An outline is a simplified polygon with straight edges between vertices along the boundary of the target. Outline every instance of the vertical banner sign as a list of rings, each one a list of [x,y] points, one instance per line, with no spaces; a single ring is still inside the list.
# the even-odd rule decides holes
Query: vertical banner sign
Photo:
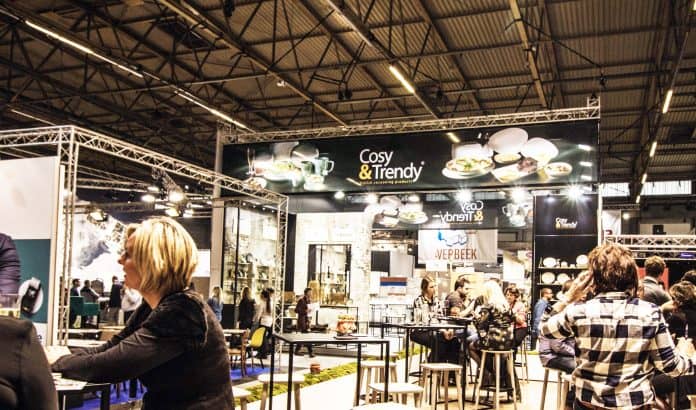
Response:
[[[33,321],[42,344],[50,343],[53,336],[52,329],[58,304],[54,299],[55,287],[59,285],[55,279],[56,231],[58,220],[59,196],[59,162],[57,157],[42,157],[27,159],[0,160],[0,232],[12,237],[20,260],[19,302],[21,317]]]
[[[497,246],[497,230],[418,230],[418,259],[419,263],[436,260],[454,263],[494,262],[498,259],[496,254]]]

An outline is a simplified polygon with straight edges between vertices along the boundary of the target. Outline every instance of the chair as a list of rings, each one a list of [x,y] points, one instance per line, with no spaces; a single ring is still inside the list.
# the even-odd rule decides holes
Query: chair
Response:
[[[361,386],[366,386],[366,392],[369,392],[369,385],[374,382],[379,382],[384,381],[384,361],[380,360],[363,360],[361,363],[361,373],[357,376]],[[391,389],[392,382],[396,382],[397,378],[396,369],[396,363],[390,362],[389,366],[390,370],[390,391]],[[356,391],[354,399],[354,406],[357,406],[359,398]],[[373,378],[373,368],[375,371],[377,377]],[[367,401],[367,396],[365,400]]]
[[[240,403],[241,410],[247,410],[248,397],[251,395],[251,392],[247,390],[241,388],[233,387],[233,395],[235,399],[239,399]]]
[[[228,352],[230,357],[230,364],[233,369],[234,363],[236,362],[235,358],[239,359],[241,374],[242,378],[246,376],[246,352],[249,336],[249,330],[247,329],[241,336],[241,343],[239,347],[232,347],[228,348]]]
[[[263,345],[265,337],[266,328],[262,327],[258,327],[253,333],[247,347],[250,351],[251,363],[252,371],[254,367],[254,349],[258,355],[258,351]],[[262,359],[258,358],[262,368],[265,368]]]
[[[70,296],[70,311],[73,312],[77,316],[99,316],[99,303],[85,303],[83,296]],[[81,325],[84,327],[84,324]]]
[[[460,410],[462,409],[462,402],[464,398],[464,392],[462,388],[461,381],[463,368],[461,365],[449,363],[425,363],[421,365],[422,374],[421,378],[423,389],[427,387],[425,383],[430,377],[429,392],[427,395],[434,410],[437,406],[437,398],[440,382],[444,388],[444,398],[445,410],[447,410],[449,405],[449,380],[450,372],[454,372],[454,376],[456,384],[457,394],[457,405]],[[433,385],[436,390],[433,392]]]
[[[517,392],[515,380],[513,350],[482,350],[481,362],[479,375],[475,391],[475,406],[477,409],[480,396],[480,392],[481,388],[487,355],[493,355],[494,365],[495,394],[494,401],[496,410],[500,409],[499,397],[501,378],[500,363],[501,357],[506,358],[508,374],[509,376],[513,394],[513,406],[515,410],[517,410]]]
[[[260,410],[266,410],[266,401],[270,396],[272,400],[272,394],[269,394],[270,374],[262,374],[257,379],[262,385],[261,399]],[[292,379],[293,387],[293,392],[295,404],[295,410],[301,410],[300,384],[304,382],[304,374],[293,373]],[[274,384],[283,384],[288,385],[288,374],[274,374]]]

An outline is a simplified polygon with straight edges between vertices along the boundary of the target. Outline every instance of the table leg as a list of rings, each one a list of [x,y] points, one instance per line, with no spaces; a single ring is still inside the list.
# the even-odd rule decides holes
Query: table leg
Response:
[[[410,340],[410,330],[408,327],[405,331],[406,335],[405,336],[405,375],[404,380],[407,384],[408,383],[410,362],[409,360]]]
[[[461,341],[460,347],[463,351],[463,355],[464,359],[462,365],[462,371],[461,380],[462,392],[460,400],[461,400],[462,409],[465,409],[465,405],[466,401],[465,397],[466,391],[466,385],[467,387],[466,380],[467,370],[468,354],[466,342],[466,334],[465,332]]]
[[[294,347],[292,343],[290,343],[289,346],[288,370],[288,382],[287,401],[286,406],[287,404],[287,410],[291,410],[291,401],[293,384],[292,379],[293,363],[294,351]],[[271,394],[272,397],[272,391]]]
[[[389,398],[389,380],[390,372],[389,368],[390,364],[390,346],[388,340],[385,344],[386,353],[385,358],[384,378],[385,384],[385,393],[384,391],[385,397],[384,402],[387,402]]]
[[[110,408],[110,390],[111,384],[107,384],[101,388],[100,409],[101,410],[109,410]]]
[[[358,342],[357,346],[358,350],[357,355],[357,375],[355,399],[356,405],[360,395],[361,389],[361,362],[362,348],[362,344]],[[367,399],[367,392],[366,394],[366,401]],[[366,382],[369,383],[369,380]]]
[[[269,410],[272,410],[273,405],[272,394],[274,386],[274,381],[275,359],[276,341],[275,337],[271,334],[271,357],[270,372],[269,393],[270,398],[269,405]],[[265,410],[265,408],[260,409]]]
[[[439,355],[438,354],[438,345],[437,330],[433,331],[431,331],[432,358],[434,362],[438,362]]]

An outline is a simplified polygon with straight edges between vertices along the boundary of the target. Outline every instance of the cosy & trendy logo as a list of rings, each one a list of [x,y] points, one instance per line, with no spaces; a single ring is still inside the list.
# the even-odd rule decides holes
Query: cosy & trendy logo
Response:
[[[359,158],[361,165],[358,173],[358,177],[361,183],[368,185],[373,184],[404,184],[417,182],[421,174],[425,162],[421,161],[420,165],[416,166],[413,162],[406,166],[397,166],[393,165],[394,151],[373,151],[370,149],[364,149],[359,153]]]
[[[563,218],[557,217],[555,220],[555,229],[560,230],[575,230],[577,227],[578,222],[576,221],[569,221],[568,218]]]
[[[484,219],[484,202],[480,200],[479,201],[467,202],[461,202],[460,205],[461,212],[460,213],[445,211],[445,214],[440,210],[439,215],[443,224],[456,223],[482,223]]]

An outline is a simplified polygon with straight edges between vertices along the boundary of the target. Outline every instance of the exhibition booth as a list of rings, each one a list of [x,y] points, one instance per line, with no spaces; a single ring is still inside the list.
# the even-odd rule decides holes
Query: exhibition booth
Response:
[[[233,135],[224,148],[222,172],[228,175],[289,196],[290,219],[285,277],[287,316],[292,317],[292,302],[307,287],[312,288],[319,308],[315,315],[315,325],[332,327],[343,313],[354,315],[361,329],[391,317],[404,321],[410,315],[408,310],[419,291],[420,278],[427,274],[437,277],[443,299],[459,275],[468,274],[473,284],[492,277],[523,289],[528,303],[532,305],[540,284],[560,288],[560,284],[582,269],[587,254],[600,240],[600,200],[597,194],[598,101],[590,101],[588,106],[560,118],[557,112],[531,113],[470,119],[466,124],[447,119],[417,123]],[[263,214],[252,209],[250,227],[260,223],[260,238],[239,248],[243,257],[225,258],[224,272],[232,279],[223,286],[233,297],[240,282],[249,283],[251,276],[262,282],[266,269],[261,262],[267,253],[263,239]],[[573,237],[573,250],[559,247],[565,237]],[[241,234],[238,243],[243,244],[248,233]]]

